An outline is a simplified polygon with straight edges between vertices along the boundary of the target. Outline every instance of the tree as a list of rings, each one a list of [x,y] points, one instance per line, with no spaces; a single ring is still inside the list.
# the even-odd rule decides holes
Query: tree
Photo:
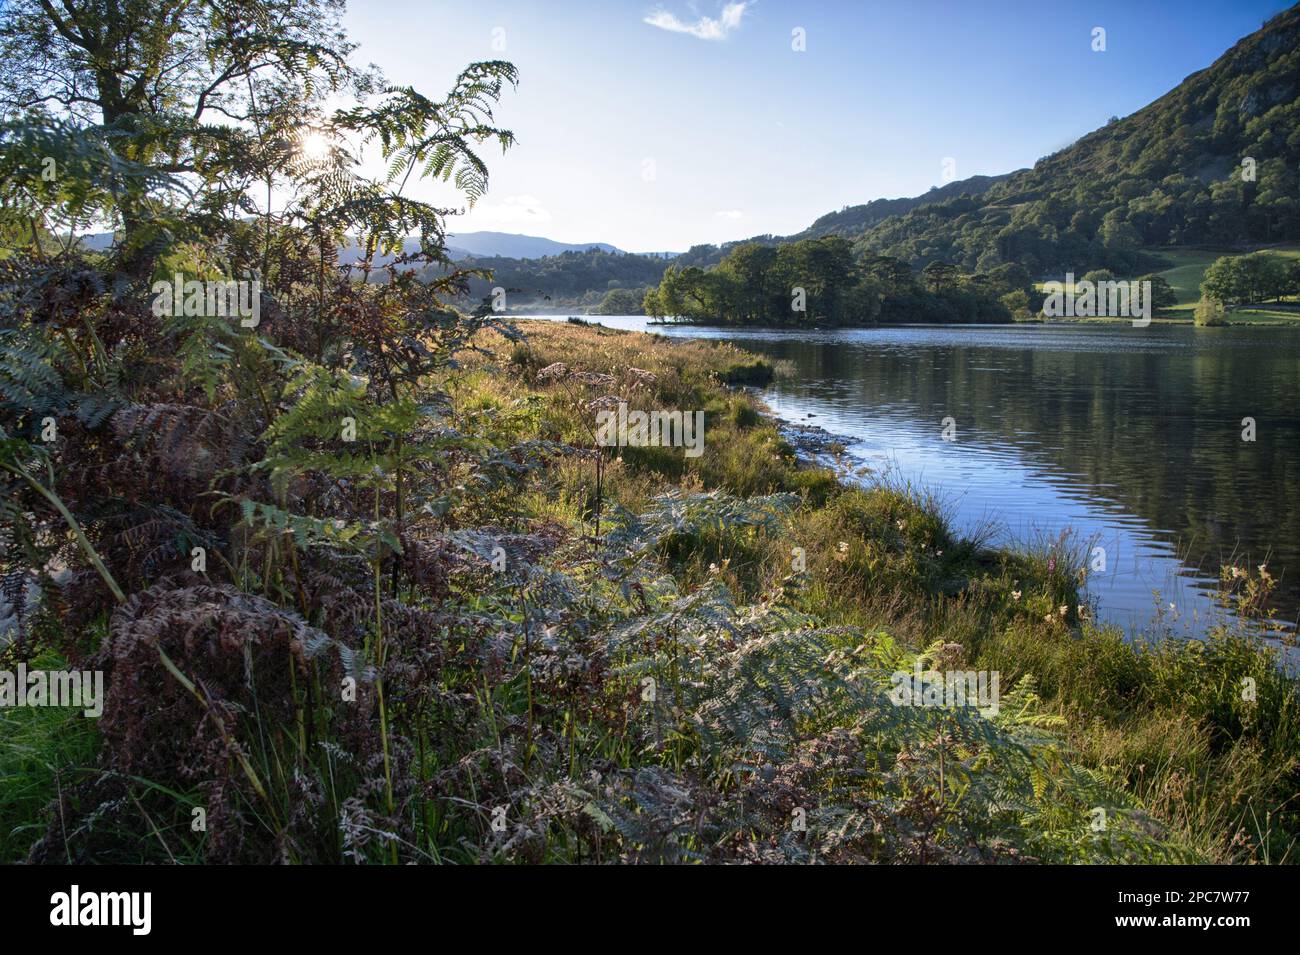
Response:
[[[718,293],[720,284],[712,274],[693,266],[688,266],[677,273],[673,285],[672,298],[678,306],[674,314],[698,320],[718,317],[721,297]]]
[[[1212,297],[1226,304],[1239,304],[1264,301],[1270,299],[1279,300],[1290,292],[1292,286],[1290,268],[1286,260],[1275,253],[1261,251],[1243,256],[1225,256],[1218,259],[1205,271],[1201,287],[1202,295]]]
[[[1204,327],[1219,326],[1226,324],[1226,314],[1224,304],[1214,298],[1204,297],[1197,303],[1194,313],[1194,321],[1195,325]]]
[[[1244,273],[1238,256],[1224,256],[1215,260],[1205,271],[1200,287],[1201,300],[1213,299],[1224,304],[1235,304],[1244,300],[1248,293]]]
[[[644,314],[643,307],[647,295],[639,290],[623,289],[611,289],[605,295],[598,306],[593,310],[593,314],[604,315],[631,315]]]
[[[1141,244],[1141,235],[1133,225],[1125,220],[1123,210],[1115,209],[1104,216],[1100,233],[1104,246],[1109,249],[1122,252],[1137,249]]]
[[[127,274],[141,278],[166,245],[241,232],[249,214],[260,215],[270,236],[272,193],[278,184],[301,198],[295,213],[313,219],[320,239],[339,238],[350,228],[360,233],[367,263],[378,252],[396,253],[407,235],[417,233],[428,260],[442,260],[444,211],[399,194],[411,173],[451,180],[472,204],[486,188],[487,167],[474,149],[481,141],[510,145],[513,136],[491,124],[491,105],[516,77],[513,65],[500,62],[475,63],[462,73],[446,101],[434,101],[409,88],[386,88],[378,71],[353,68],[348,59],[355,47],[341,29],[342,0],[67,0],[13,0],[0,13],[0,111],[59,128],[155,175],[114,194],[109,210],[121,230],[120,265]],[[390,173],[385,180],[364,181],[340,136],[379,140]],[[326,115],[325,104],[330,97],[353,98],[363,105]],[[385,97],[374,107],[364,102],[378,92]],[[259,209],[252,188],[255,184],[265,201]],[[167,177],[168,192],[160,191],[158,176]],[[174,199],[179,191],[185,194],[184,210]]]
[[[1005,263],[994,268],[988,273],[990,279],[994,286],[1001,294],[1005,294],[1017,291],[1025,291],[1027,294],[1033,290],[1033,280],[1029,273],[1021,265],[1014,263]]]
[[[959,272],[957,267],[947,262],[937,260],[928,264],[922,269],[921,276],[924,285],[931,293],[940,293],[953,287]]]
[[[1166,279],[1159,275],[1153,273],[1145,275],[1138,279],[1139,282],[1150,282],[1151,308],[1157,310],[1171,308],[1177,305],[1177,295]]]
[[[660,320],[663,316],[663,312],[657,287],[646,288],[642,301],[641,312],[655,320]]]
[[[843,313],[843,322],[851,324],[876,323],[881,315],[883,295],[878,281],[870,276],[862,276],[849,289],[842,303]]]
[[[1000,299],[1001,303],[1006,307],[1015,321],[1026,321],[1032,319],[1034,314],[1030,306],[1030,300],[1027,292],[1022,289],[1004,294]]]
[[[891,256],[870,255],[863,260],[860,267],[864,273],[876,277],[887,294],[909,293],[915,286],[915,278],[911,269],[906,262]]]
[[[656,292],[660,314],[665,317],[673,318],[686,317],[684,308],[681,285],[678,269],[671,264],[665,270]]]
[[[850,244],[840,236],[829,236],[819,239],[806,239],[780,246],[774,264],[777,285],[783,298],[782,310],[786,312],[785,320],[816,322],[837,322],[841,317],[840,298],[854,281],[855,267]],[[803,290],[804,312],[792,314],[789,310],[799,288]]]
[[[12,0],[0,15],[0,106],[6,114],[60,120],[103,139],[119,157],[183,178],[195,195],[193,205],[207,216],[243,195],[252,182],[269,180],[291,157],[305,127],[318,120],[322,100],[352,84],[358,93],[368,87],[370,78],[347,65],[353,46],[344,39],[339,22],[343,4],[337,0],[254,0],[232,3],[179,0],[84,0],[56,4],[50,0]],[[137,269],[145,263],[144,248],[156,235],[156,193],[132,190],[119,195],[116,209],[126,261]]]
[[[778,253],[774,247],[750,242],[741,244],[732,248],[717,267],[717,271],[731,280],[734,286],[740,321],[749,323],[771,320],[773,297],[780,294],[772,288],[772,268]]]
[[[1252,300],[1272,299],[1279,302],[1290,290],[1290,275],[1288,262],[1278,254],[1266,251],[1260,251],[1244,257],[1244,265],[1252,287]]]

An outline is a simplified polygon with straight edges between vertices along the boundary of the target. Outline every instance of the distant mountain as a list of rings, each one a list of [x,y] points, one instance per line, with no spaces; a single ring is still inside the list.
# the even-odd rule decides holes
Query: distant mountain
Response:
[[[659,256],[603,251],[599,247],[538,258],[517,258],[494,256],[479,256],[458,260],[456,267],[490,270],[492,279],[468,278],[469,292],[462,304],[474,304],[491,294],[494,288],[505,289],[509,309],[542,312],[559,310],[586,311],[599,306],[611,292],[619,292],[623,300],[631,295],[639,309],[645,290],[658,284],[668,262]],[[443,269],[428,267],[421,274],[428,279],[445,273]],[[629,305],[623,301],[617,313],[625,313]]]
[[[605,252],[617,253],[623,251],[610,244],[598,242],[584,243],[565,243],[541,237],[486,231],[448,235],[448,245],[454,256],[495,257],[522,259],[531,259],[557,255],[567,251],[581,252],[596,249]]]
[[[616,247],[607,243],[571,244],[545,238],[506,233],[482,231],[447,235],[447,252],[455,260],[473,258],[537,259],[569,252],[585,252],[593,249],[612,254],[623,254]],[[340,264],[352,264],[360,258],[359,249],[354,239],[349,238],[345,248],[340,251]],[[404,248],[407,253],[415,253],[419,247],[418,238],[405,240]],[[388,258],[375,257],[376,266],[388,263]]]
[[[455,259],[486,257],[496,257],[516,259],[535,259],[571,251],[583,252],[594,249],[609,253],[619,253],[623,251],[610,244],[598,242],[580,244],[559,242],[548,238],[487,231],[452,234],[447,237],[449,255]],[[83,247],[95,251],[105,251],[112,243],[112,233],[97,233],[84,236],[80,240]],[[355,239],[349,239],[340,253],[340,264],[354,264],[361,257]],[[418,239],[408,239],[403,246],[409,254],[419,250]],[[376,257],[376,265],[384,265],[391,259]]]

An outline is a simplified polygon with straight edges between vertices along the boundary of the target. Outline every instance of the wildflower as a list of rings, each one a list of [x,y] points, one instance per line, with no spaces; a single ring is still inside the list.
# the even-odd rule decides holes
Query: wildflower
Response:
[[[837,547],[837,552],[834,556],[834,559],[838,562],[843,562],[847,559],[849,547],[848,542],[840,541]]]
[[[561,380],[568,375],[568,367],[562,362],[555,362],[538,371],[538,381]]]
[[[905,531],[907,526],[907,521],[904,519],[899,519],[896,523],[897,527],[899,531]]]
[[[716,563],[710,563],[709,567],[709,571],[710,576],[715,576],[719,573],[720,569]]]
[[[1064,619],[1067,615],[1068,609],[1068,605],[1061,605],[1058,609],[1059,615]]]
[[[633,367],[628,367],[627,374],[631,381],[631,386],[634,388],[651,385],[657,380],[657,376],[650,372],[645,370]]]
[[[1018,601],[1021,599],[1022,592],[1018,590],[1014,590],[1012,593],[1013,600]]]

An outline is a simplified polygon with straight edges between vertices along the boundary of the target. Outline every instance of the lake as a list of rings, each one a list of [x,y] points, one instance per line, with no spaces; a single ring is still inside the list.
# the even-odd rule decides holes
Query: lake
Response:
[[[813,424],[843,437],[847,458],[888,480],[907,482],[934,495],[959,531],[992,527],[992,542],[1034,546],[1068,531],[1081,546],[1104,548],[1106,570],[1090,576],[1086,594],[1100,620],[1120,626],[1130,635],[1199,634],[1224,617],[1213,597],[1221,564],[1266,565],[1279,582],[1275,602],[1279,618],[1293,627],[1300,600],[1300,434],[1300,329],[1280,328],[1103,325],[913,326],[821,331],[649,326],[645,317],[590,317],[608,326],[680,336],[719,338],[794,366],[795,374],[760,391],[773,412],[791,423]],[[1243,440],[1244,418],[1254,420],[1254,441]],[[943,440],[945,418],[952,418],[956,440]]]

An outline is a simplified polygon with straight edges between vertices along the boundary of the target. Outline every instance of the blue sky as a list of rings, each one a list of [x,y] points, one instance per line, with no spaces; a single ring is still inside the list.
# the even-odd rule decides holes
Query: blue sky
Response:
[[[434,95],[446,89],[466,62],[508,58],[521,70],[520,89],[506,94],[497,118],[520,139],[508,154],[491,154],[492,190],[467,216],[452,221],[451,231],[493,230],[541,235],[569,242],[607,241],[630,251],[682,250],[693,244],[800,230],[823,213],[876,198],[919,194],[943,181],[944,159],[953,159],[957,178],[1023,168],[1116,116],[1127,115],[1169,90],[1289,4],[1275,0],[1069,2],[1058,0],[992,2],[721,0],[500,0],[350,0],[346,21],[360,60],[378,63],[390,80]],[[1093,27],[1105,28],[1106,52],[1093,52]],[[416,193],[441,202],[449,197],[433,186]],[[792,50],[794,29],[802,28],[806,50]]]

